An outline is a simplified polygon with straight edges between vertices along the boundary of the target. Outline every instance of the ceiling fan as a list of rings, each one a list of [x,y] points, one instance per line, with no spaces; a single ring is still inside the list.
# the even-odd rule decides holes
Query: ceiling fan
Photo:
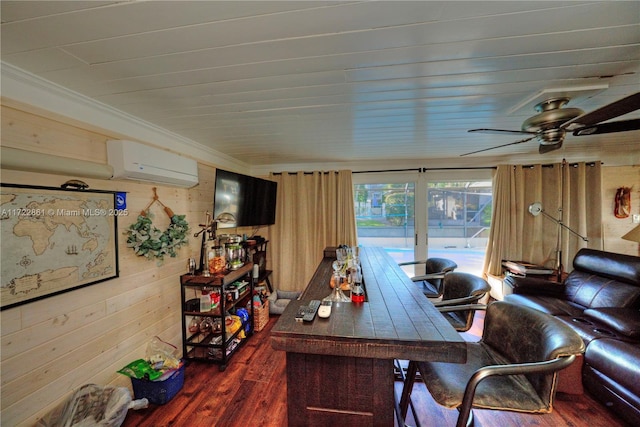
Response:
[[[535,105],[537,114],[524,121],[520,130],[491,129],[485,128],[467,130],[469,132],[499,134],[525,134],[529,137],[509,143],[467,153],[460,155],[465,156],[502,147],[523,143],[535,139],[539,140],[539,153],[544,154],[561,148],[564,139],[567,132],[571,132],[575,136],[631,131],[640,129],[640,118],[602,123],[608,120],[615,118],[636,110],[640,109],[640,92],[638,92],[585,114],[580,108],[563,108],[571,99],[567,97],[550,98]]]

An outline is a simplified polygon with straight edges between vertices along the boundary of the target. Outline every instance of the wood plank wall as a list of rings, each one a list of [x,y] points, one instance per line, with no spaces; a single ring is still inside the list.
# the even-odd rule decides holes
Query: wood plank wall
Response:
[[[215,170],[214,166],[198,163],[199,185],[192,190],[144,183],[79,178],[89,184],[91,189],[126,191],[129,215],[118,219],[119,278],[10,309],[1,312],[1,403],[0,424],[9,426],[30,425],[80,386],[88,383],[130,385],[129,379],[115,372],[132,361],[145,356],[147,341],[156,335],[181,347],[179,275],[185,273],[188,257],[199,258],[200,239],[193,236],[205,219],[205,211],[212,210]],[[120,136],[105,134],[2,105],[2,146],[103,163],[107,163],[106,141]],[[191,228],[189,247],[180,248],[177,258],[167,258],[161,267],[151,260],[137,256],[127,247],[123,232],[152,200],[154,186],[160,200],[177,214],[185,214]],[[75,177],[3,170],[1,178],[3,183],[58,186]],[[154,224],[162,230],[170,222],[160,205],[154,204],[151,211],[155,214]],[[239,233],[251,231],[238,229]]]
[[[160,200],[178,214],[184,214],[194,232],[204,220],[204,212],[212,209],[215,169],[213,165],[199,163],[199,185],[190,190],[135,182],[83,179],[93,189],[126,191],[130,215],[119,219],[119,237],[120,277],[104,282],[1,312],[1,403],[0,424],[8,426],[33,425],[37,419],[61,402],[74,390],[87,383],[129,385],[129,380],[115,372],[128,363],[144,356],[147,343],[155,334],[179,347],[181,340],[180,324],[179,275],[185,271],[187,257],[199,257],[200,239],[191,238],[189,246],[181,249],[177,258],[168,258],[162,266],[134,255],[126,246],[122,233],[135,219],[135,215],[153,199],[152,187],[156,186]],[[106,141],[123,135],[110,135],[91,127],[31,110],[2,105],[2,146],[102,163],[106,163]],[[640,167],[604,167],[604,182],[605,212],[605,250],[638,255],[638,245],[619,238],[633,227],[630,220],[617,220],[613,215],[611,198],[618,186],[634,186],[632,208],[634,213],[639,213]],[[75,177],[3,170],[1,178],[4,183],[57,186]],[[152,211],[156,214],[155,224],[161,229],[169,221],[157,204]],[[252,231],[238,229],[239,234]]]
[[[640,224],[634,224],[631,217],[622,219],[614,217],[614,202],[616,191],[619,187],[632,187],[631,198],[631,214],[640,214],[640,165],[619,167],[607,167],[603,167],[602,188],[602,195],[604,250],[612,252],[634,255],[640,255],[640,244],[625,240],[620,238],[636,226],[640,226]]]

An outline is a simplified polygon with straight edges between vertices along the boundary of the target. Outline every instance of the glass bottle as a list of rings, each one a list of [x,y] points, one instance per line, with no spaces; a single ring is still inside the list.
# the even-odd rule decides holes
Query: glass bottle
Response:
[[[208,266],[210,274],[218,275],[224,273],[226,262],[225,251],[222,246],[213,246],[209,252],[208,257]]]
[[[351,268],[351,276],[352,280],[351,291],[351,301],[354,303],[360,303],[364,302],[365,298],[364,287],[363,289],[362,280],[361,267],[356,260]]]
[[[334,302],[349,302],[350,300],[343,292],[341,288],[342,286],[342,278],[338,270],[334,270],[333,280],[335,285],[332,292],[329,296],[325,297],[324,300],[328,300]]]
[[[207,316],[208,317],[203,317],[199,326],[200,333],[207,334],[211,333],[213,328],[213,320],[212,318]]]
[[[201,320],[199,317],[193,317],[190,322],[188,326],[188,328],[189,332],[194,333],[200,332],[199,331],[199,327]]]

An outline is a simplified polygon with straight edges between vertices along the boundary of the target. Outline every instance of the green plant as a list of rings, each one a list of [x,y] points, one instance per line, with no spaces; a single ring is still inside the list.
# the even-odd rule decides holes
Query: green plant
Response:
[[[385,195],[386,211],[386,218],[389,223],[394,226],[401,226],[406,224],[408,220],[413,218],[415,199],[413,192],[399,191],[400,192],[386,193]]]
[[[152,224],[152,215],[147,209],[138,216],[137,221],[129,226],[125,233],[128,236],[127,241],[127,246],[133,249],[138,256],[143,256],[149,259],[157,259],[159,264],[163,262],[165,254],[171,257],[176,257],[176,250],[188,242],[187,235],[189,227],[184,215],[172,215],[170,218],[171,222],[165,231],[161,231]]]

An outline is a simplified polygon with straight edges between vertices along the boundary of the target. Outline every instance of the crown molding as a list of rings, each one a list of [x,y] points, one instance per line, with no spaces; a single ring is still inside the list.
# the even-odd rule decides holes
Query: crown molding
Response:
[[[214,166],[239,170],[249,170],[249,165],[220,152],[124,112],[28,72],[5,62],[0,60],[2,97],[45,110],[106,131],[111,137],[122,139],[132,139],[192,157],[200,162]]]

